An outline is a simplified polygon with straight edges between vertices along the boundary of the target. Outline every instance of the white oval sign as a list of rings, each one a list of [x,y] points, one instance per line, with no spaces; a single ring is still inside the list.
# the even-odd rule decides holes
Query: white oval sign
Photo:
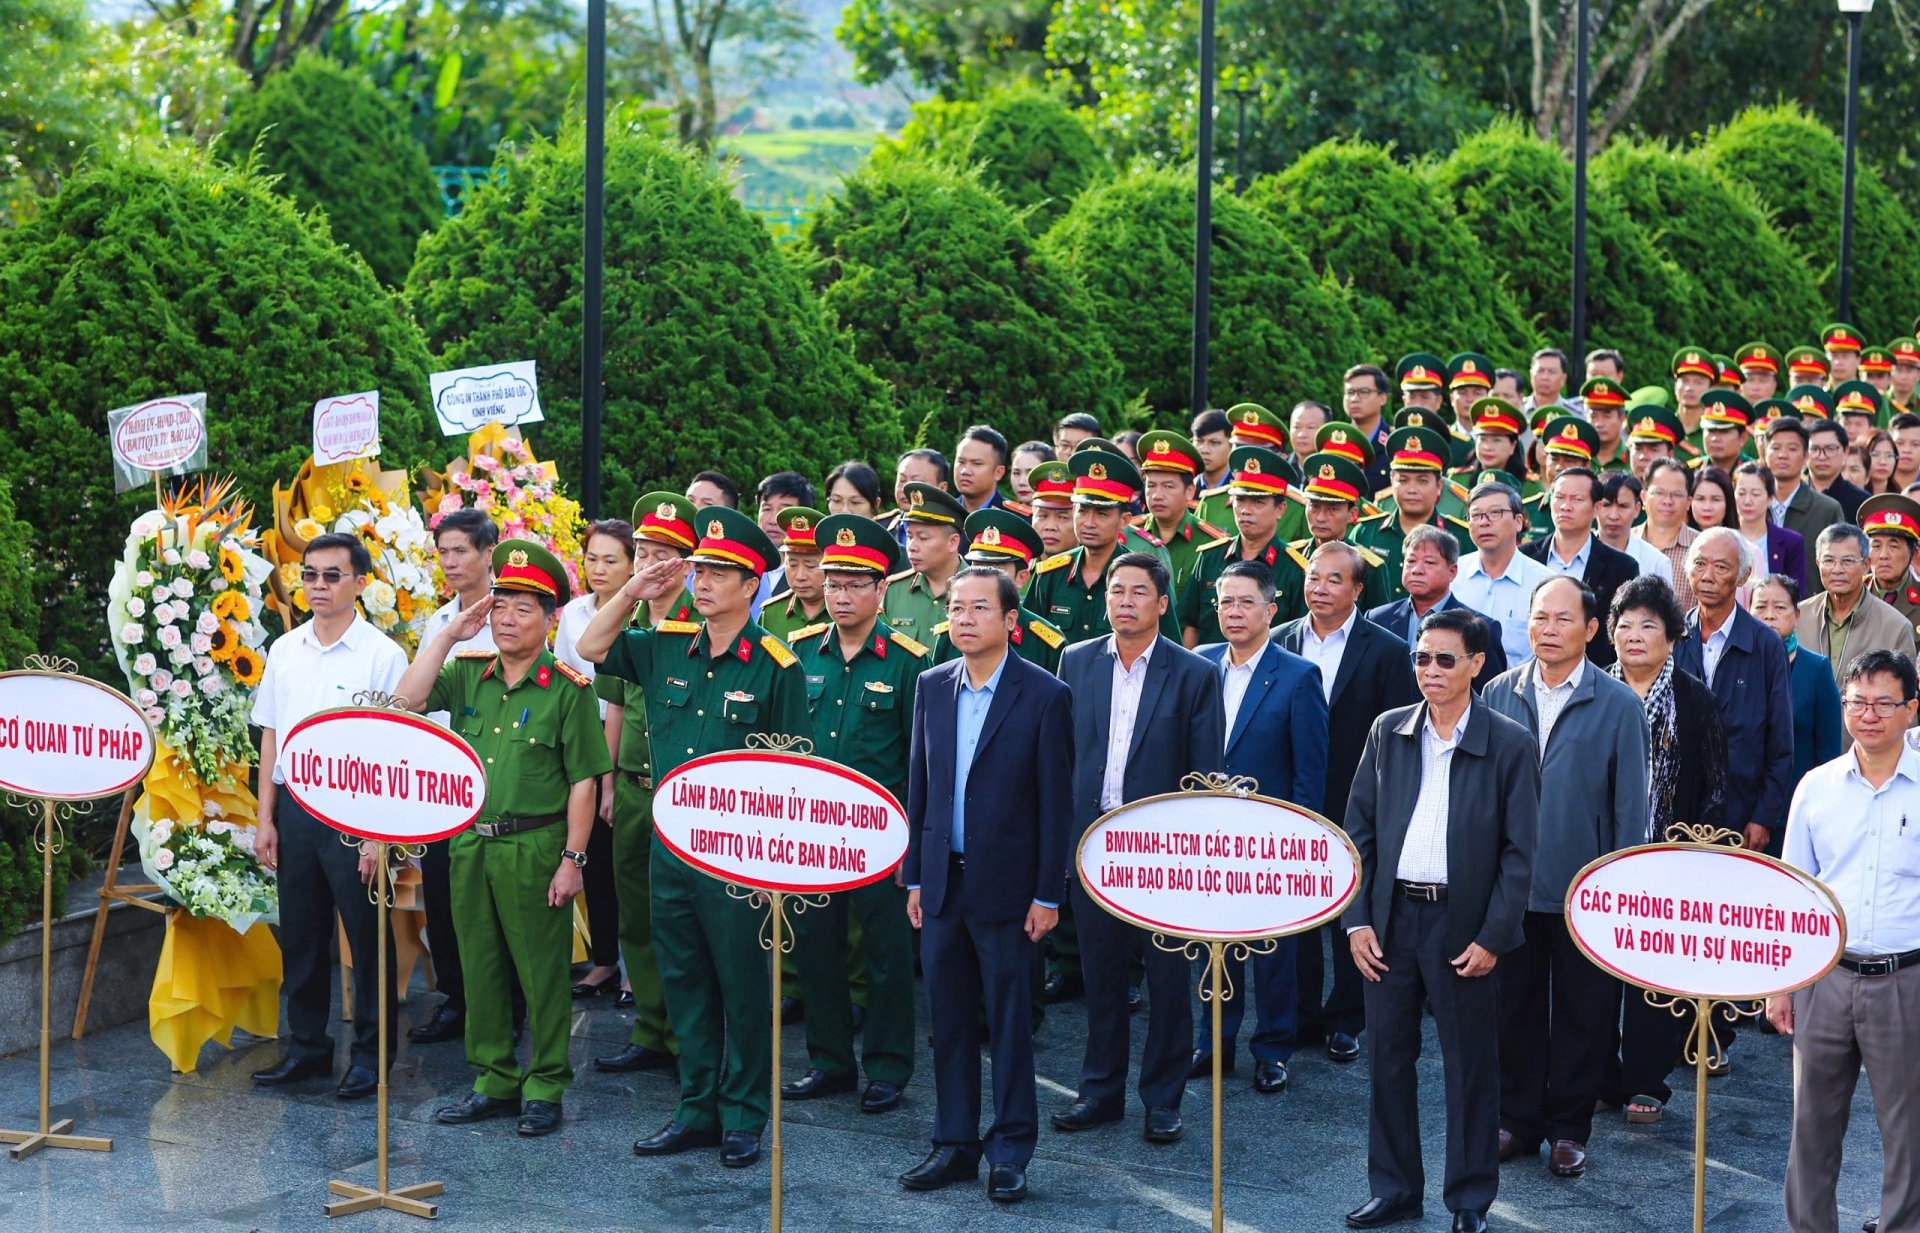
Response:
[[[1570,883],[1565,906],[1566,925],[1577,944],[1597,966],[1630,983],[1674,995],[1744,1000],[1786,993],[1818,981],[1839,960],[1846,937],[1842,910],[1826,886],[1790,866],[1761,854],[1730,848],[1683,844],[1654,844],[1622,850],[1590,863]]]
[[[286,789],[300,806],[326,825],[361,838],[396,843],[420,843],[442,839],[464,830],[479,816],[486,796],[486,776],[479,757],[462,738],[439,725],[412,713],[368,707],[345,707],[320,712],[300,722],[281,738],[277,760]]]
[[[87,800],[119,793],[142,780],[153,763],[155,738],[144,713],[124,694],[98,682],[70,674],[24,671],[0,674],[0,789],[20,795],[57,800]]]
[[[164,471],[190,460],[204,443],[204,411],[184,399],[166,398],[148,402],[135,407],[113,430],[113,446],[116,456],[128,466],[149,471]]]
[[[1339,916],[1359,890],[1359,857],[1344,832],[1316,814],[1277,799],[1227,792],[1171,793],[1128,803],[1099,819],[1082,838],[1077,857],[1078,873],[1088,894],[1107,911],[1142,927],[1173,935],[1219,941],[1303,933]]]
[[[314,404],[313,451],[315,465],[325,465],[377,456],[379,452],[379,394],[377,390],[324,399]]]
[[[656,784],[652,807],[656,834],[673,853],[712,876],[759,889],[801,893],[845,891],[889,877],[907,854],[907,820],[899,802],[875,781],[843,765],[812,757],[756,751],[728,751],[694,759],[674,769]]]

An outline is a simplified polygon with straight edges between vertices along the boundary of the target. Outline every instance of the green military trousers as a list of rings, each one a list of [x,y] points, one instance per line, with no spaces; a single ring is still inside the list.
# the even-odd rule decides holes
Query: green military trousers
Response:
[[[681,1098],[673,1120],[694,1130],[762,1131],[769,1118],[771,1095],[771,972],[761,938],[767,909],[729,896],[725,883],[694,868],[655,840],[651,863],[653,944],[668,1016],[679,1045]]]
[[[629,772],[618,771],[614,802],[612,854],[614,882],[620,906],[619,923],[621,952],[636,1011],[630,1043],[657,1051],[676,1054],[679,1048],[667,1015],[653,943],[650,874],[654,848],[650,793],[642,789]]]
[[[850,916],[858,922],[863,937],[868,978],[862,1057],[867,1080],[905,1086],[913,1071],[915,1017],[912,930],[906,914],[906,893],[891,878],[830,897],[827,907],[808,907],[793,918],[794,954],[806,1007],[806,1035],[811,1067],[834,1077],[856,1077],[847,958]]]
[[[549,889],[566,845],[566,826],[558,823],[500,838],[484,838],[470,829],[453,837],[449,849],[452,911],[459,937],[467,1000],[465,1040],[468,1063],[479,1071],[474,1090],[490,1098],[560,1102],[574,1075],[570,1064],[572,905],[555,908],[548,904]],[[531,1052],[529,1065],[523,1070],[515,1055],[511,1017],[511,985],[515,971],[525,993]]]

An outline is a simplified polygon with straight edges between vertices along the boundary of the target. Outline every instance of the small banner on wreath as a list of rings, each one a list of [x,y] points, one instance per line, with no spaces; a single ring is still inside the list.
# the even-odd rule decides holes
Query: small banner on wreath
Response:
[[[116,492],[125,492],[150,483],[155,475],[183,476],[208,466],[206,415],[207,395],[203,392],[152,400],[108,411],[107,421],[114,468]]]

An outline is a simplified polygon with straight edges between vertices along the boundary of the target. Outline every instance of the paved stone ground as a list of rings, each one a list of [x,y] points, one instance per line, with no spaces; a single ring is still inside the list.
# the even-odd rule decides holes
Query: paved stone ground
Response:
[[[139,1023],[55,1045],[53,1116],[75,1118],[78,1132],[113,1136],[111,1155],[46,1150],[23,1163],[0,1162],[0,1229],[411,1230],[426,1226],[400,1213],[358,1214],[335,1226],[321,1215],[328,1178],[373,1181],[375,1136],[373,1100],[342,1105],[325,1082],[284,1094],[253,1089],[246,1074],[278,1057],[273,1041],[205,1051],[197,1075],[171,1075]],[[659,1128],[672,1110],[675,1086],[663,1075],[596,1075],[587,1059],[624,1043],[627,1020],[607,1002],[574,1016],[576,1080],[561,1134],[523,1142],[501,1121],[467,1131],[430,1124],[431,1113],[470,1085],[458,1044],[402,1048],[394,1073],[392,1185],[439,1179],[448,1186],[437,1224],[471,1230],[760,1230],[769,1224],[768,1163],[740,1172],[721,1169],[713,1152],[645,1162],[630,1155],[631,1140]],[[903,1192],[894,1179],[926,1152],[933,1100],[924,1048],[921,1069],[898,1112],[864,1117],[850,1097],[786,1106],[786,1227],[791,1230],[1114,1230],[1129,1233],[1207,1229],[1210,1209],[1207,1084],[1189,1086],[1186,1140],[1166,1148],[1143,1143],[1137,1102],[1123,1124],[1072,1137],[1043,1128],[1026,1203],[1002,1210],[970,1186],[922,1196]],[[1316,1049],[1295,1058],[1290,1092],[1271,1097],[1252,1092],[1247,1063],[1225,1086],[1227,1228],[1242,1233],[1342,1229],[1341,1215],[1365,1198],[1365,1063],[1337,1067]],[[1617,1114],[1598,1119],[1587,1177],[1566,1182],[1548,1176],[1542,1160],[1507,1164],[1491,1226],[1544,1233],[1670,1233],[1691,1228],[1691,1080],[1656,1128],[1627,1127]],[[1719,1233],[1778,1231],[1790,1108],[1788,1043],[1748,1031],[1733,1050],[1733,1075],[1712,1082],[1707,1227]],[[1880,1145],[1863,1082],[1849,1137],[1840,1199],[1843,1231],[1877,1209]],[[1070,1097],[1083,1041],[1079,1004],[1053,1008],[1038,1040],[1042,1115]],[[1430,1031],[1421,1071],[1429,1179],[1425,1224],[1403,1228],[1447,1229],[1439,1194],[1442,1127],[1439,1056]],[[0,1125],[30,1125],[37,1081],[35,1053],[0,1059]],[[401,1015],[405,1024],[425,1016],[435,997],[417,992]],[[786,1057],[801,1056],[801,1028],[785,1031]]]

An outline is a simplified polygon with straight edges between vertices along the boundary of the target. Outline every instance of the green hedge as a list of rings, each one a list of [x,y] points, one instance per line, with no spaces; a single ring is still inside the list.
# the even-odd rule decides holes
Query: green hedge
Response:
[[[115,496],[105,422],[108,409],[167,394],[207,391],[211,470],[236,476],[257,507],[268,510],[272,483],[289,480],[311,450],[311,405],[323,396],[379,388],[382,396],[383,461],[402,467],[427,456],[427,351],[401,304],[378,284],[366,266],[335,243],[322,219],[302,215],[263,178],[177,152],[101,163],[74,179],[38,216],[0,241],[0,441],[21,519],[32,529],[25,547],[41,617],[40,649],[75,658],[89,675],[116,681],[103,618],[106,586],[132,519],[153,503],[150,488]]]
[[[1163,422],[1184,423],[1190,397],[1195,189],[1192,169],[1138,169],[1087,190],[1041,244],[1079,278],[1093,297],[1095,313],[1121,363],[1129,399],[1142,393]],[[1281,412],[1300,398],[1313,397],[1338,406],[1340,373],[1369,350],[1344,291],[1316,275],[1300,252],[1267,220],[1230,193],[1214,195],[1209,368],[1210,401],[1218,407],[1249,399]]]
[[[1500,283],[1486,252],[1436,188],[1414,170],[1395,161],[1384,147],[1361,141],[1329,141],[1314,148],[1286,170],[1253,182],[1245,198],[1310,258],[1313,268],[1351,285],[1353,307],[1365,335],[1365,355],[1385,365],[1406,352],[1469,349],[1487,353],[1497,364],[1522,366],[1540,339]]]
[[[1431,174],[1479,242],[1495,273],[1525,315],[1553,346],[1571,345],[1571,248],[1573,181],[1571,163],[1555,146],[1538,139],[1517,122],[1503,122],[1465,138],[1450,156],[1431,167]],[[1660,255],[1637,224],[1608,197],[1589,193],[1588,238],[1588,346],[1620,349],[1632,375],[1664,372],[1672,351],[1692,338],[1692,279]]]
[[[1729,353],[1746,342],[1763,339],[1782,350],[1813,337],[1822,320],[1822,303],[1812,273],[1771,226],[1749,190],[1678,154],[1664,143],[1615,140],[1590,163],[1594,191],[1627,212],[1671,263],[1687,273],[1698,287],[1692,343]]]
[[[1090,184],[1112,172],[1084,124],[1059,98],[1029,84],[995,91],[981,99],[958,103],[934,100],[915,106],[915,119],[902,131],[900,144],[903,148],[981,167],[982,178],[1015,210],[1032,210],[1025,218],[1032,234],[1040,235],[1069,209],[1074,199]]]
[[[219,146],[226,160],[242,164],[257,147],[261,168],[282,177],[278,186],[304,209],[324,209],[336,238],[361,254],[383,284],[398,286],[410,267],[418,238],[438,225],[445,211],[424,150],[411,137],[405,114],[360,74],[310,52],[236,102]]]
[[[1749,186],[1789,245],[1819,278],[1819,294],[1836,316],[1844,154],[1840,137],[1793,105],[1748,110],[1711,136],[1697,154],[1704,166]],[[1883,343],[1908,332],[1920,306],[1920,227],[1869,164],[1857,162],[1851,301],[1852,321],[1871,343]],[[1806,337],[1787,340],[1783,346],[1813,339]]]
[[[25,657],[36,651],[40,624],[40,614],[28,558],[18,551],[0,553],[0,672],[20,667]],[[9,481],[0,475],[0,543],[18,546],[30,541],[32,530],[18,519]]]
[[[870,165],[848,179],[812,223],[803,240],[808,268],[828,310],[853,336],[856,355],[893,387],[906,437],[945,451],[968,423],[990,422],[1012,441],[1049,437],[1052,424],[1068,408],[1093,412],[1105,423],[1116,421],[1121,405],[1121,372],[1079,283],[1036,248],[1020,218],[980,182],[980,173],[901,156]]]
[[[725,174],[699,154],[610,123],[606,159],[605,369],[603,511],[621,515],[644,490],[681,485],[695,471],[714,466],[748,486],[772,470],[793,469],[817,478],[847,457],[890,463],[900,443],[899,425],[884,384],[855,359],[848,339],[834,329],[798,267],[775,251],[766,229],[734,200]],[[571,484],[578,484],[583,150],[579,127],[571,125],[557,141],[539,141],[509,164],[506,182],[474,192],[458,217],[424,240],[406,286],[430,342],[446,368],[525,359],[537,360],[546,423],[530,434]]]

